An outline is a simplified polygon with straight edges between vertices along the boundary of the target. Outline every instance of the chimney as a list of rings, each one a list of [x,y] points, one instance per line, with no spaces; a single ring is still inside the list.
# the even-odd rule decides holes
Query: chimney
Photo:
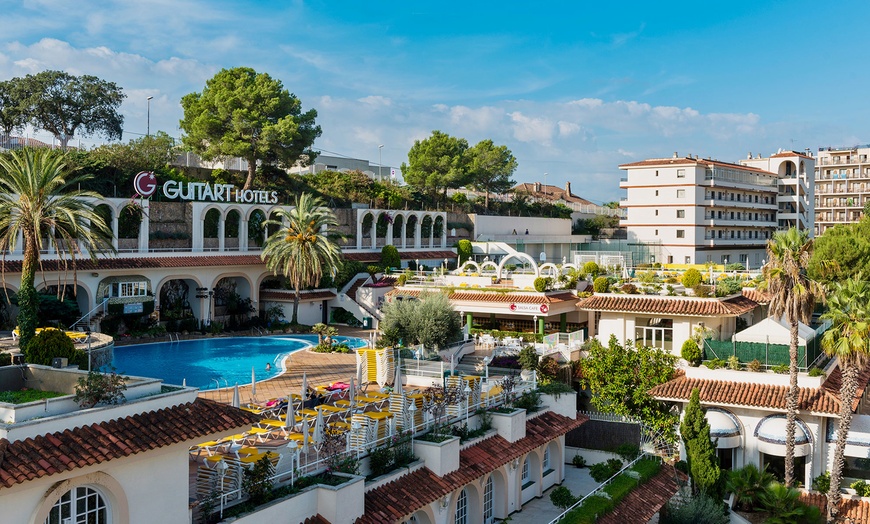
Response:
[[[534,192],[537,193],[541,193],[542,191],[542,186],[540,182],[535,182],[534,185]]]
[[[571,196],[571,185],[570,181],[567,181],[565,186],[566,196]]]
[[[747,159],[752,159],[752,155],[751,151],[750,151],[747,156]]]
[[[673,157],[674,159],[678,158],[678,152],[674,152]]]

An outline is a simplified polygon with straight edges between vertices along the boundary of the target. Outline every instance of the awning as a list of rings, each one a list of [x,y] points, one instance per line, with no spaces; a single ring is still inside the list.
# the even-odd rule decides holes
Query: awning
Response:
[[[753,434],[758,438],[758,448],[762,452],[778,456],[785,456],[786,428],[786,415],[777,414],[766,417],[760,421]],[[797,457],[810,455],[811,433],[805,423],[801,419],[796,419],[795,438],[795,450],[793,454]]]
[[[855,415],[852,419],[851,425],[848,431],[844,455],[849,457],[860,458],[870,458],[870,416],[866,415]],[[836,443],[838,436],[838,419],[827,419],[826,443]]]
[[[741,447],[741,437],[740,424],[735,416],[730,412],[726,410],[717,408],[710,408],[706,410],[705,416],[710,426],[710,435],[712,439],[718,439],[717,448],[722,449],[727,449]]]

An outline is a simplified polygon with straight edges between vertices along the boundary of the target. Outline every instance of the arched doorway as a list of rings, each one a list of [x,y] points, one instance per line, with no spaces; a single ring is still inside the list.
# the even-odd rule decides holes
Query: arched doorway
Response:
[[[255,310],[253,305],[251,284],[248,279],[242,276],[229,276],[218,279],[213,290],[213,310],[212,322],[222,322],[226,328],[232,330],[248,327],[250,316]]]
[[[118,229],[117,233],[118,239],[118,249],[124,251],[133,251],[138,250],[139,242],[140,227],[143,219],[144,213],[140,206],[133,204],[129,204],[120,210],[118,218]]]
[[[235,209],[231,209],[226,215],[224,229],[224,250],[231,251],[238,251],[239,249],[241,218],[241,213]]]
[[[175,332],[194,331],[198,329],[202,313],[199,300],[195,300],[196,288],[201,286],[195,280],[187,278],[177,278],[164,281],[158,289],[159,320],[166,323],[167,332]]]
[[[219,210],[215,208],[212,208],[207,211],[204,217],[203,226],[203,249],[207,251],[214,251],[219,249],[219,226],[221,219],[221,214]]]
[[[404,242],[403,229],[406,223],[406,219],[404,215],[400,214],[396,214],[393,219],[393,235],[391,239],[390,238],[390,243],[398,248],[404,248],[405,246]]]
[[[425,215],[421,222],[421,235],[422,247],[432,248],[433,220],[431,216]]]
[[[266,236],[266,230],[265,223],[267,219],[265,212],[259,209],[255,209],[250,215],[248,222],[248,249],[261,249],[264,244]]]
[[[417,215],[411,215],[407,217],[406,234],[405,238],[407,242],[405,246],[409,245],[414,248],[418,248],[420,247],[417,242],[419,225],[419,220]]]

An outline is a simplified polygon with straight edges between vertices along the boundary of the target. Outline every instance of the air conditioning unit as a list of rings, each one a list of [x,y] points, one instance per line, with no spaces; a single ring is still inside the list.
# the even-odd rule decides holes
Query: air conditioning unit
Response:
[[[59,357],[55,357],[52,361],[52,367],[59,369],[67,368],[68,364],[68,358]]]

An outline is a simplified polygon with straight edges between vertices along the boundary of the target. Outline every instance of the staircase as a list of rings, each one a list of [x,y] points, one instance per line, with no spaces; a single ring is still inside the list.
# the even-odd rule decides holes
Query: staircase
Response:
[[[367,276],[358,276],[355,280],[345,293],[352,300],[356,302],[356,294],[358,289],[364,285],[367,281],[369,277]]]
[[[107,307],[108,299],[104,299],[102,302],[71,325],[68,328],[75,331],[92,331],[94,323],[99,323],[103,317],[107,315]]]

